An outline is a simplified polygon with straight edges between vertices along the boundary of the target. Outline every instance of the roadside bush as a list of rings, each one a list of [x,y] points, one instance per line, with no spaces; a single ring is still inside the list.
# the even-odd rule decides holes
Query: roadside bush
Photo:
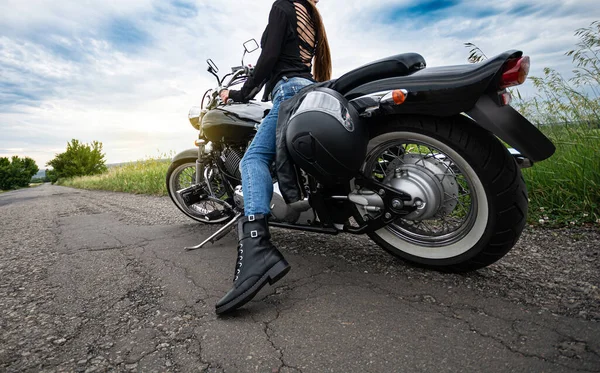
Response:
[[[97,175],[102,173],[107,170],[105,163],[105,156],[102,152],[102,142],[94,141],[90,144],[79,143],[79,140],[74,139],[67,143],[67,150],[63,153],[57,154],[57,156],[46,164],[54,168],[47,171],[47,177],[54,183],[61,178],[67,178],[80,176]]]
[[[19,158],[18,156],[13,156],[11,160],[5,157],[0,158],[0,190],[6,190],[29,186],[30,181],[35,174],[40,170],[33,159],[27,157],[23,158]]]

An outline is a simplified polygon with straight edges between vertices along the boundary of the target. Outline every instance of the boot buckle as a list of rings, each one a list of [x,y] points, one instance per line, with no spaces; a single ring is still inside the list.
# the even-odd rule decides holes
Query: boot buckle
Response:
[[[251,238],[256,238],[258,237],[258,233],[257,230],[253,230],[252,232],[251,230]]]
[[[255,215],[249,215],[248,217],[248,221],[252,222],[255,221]]]

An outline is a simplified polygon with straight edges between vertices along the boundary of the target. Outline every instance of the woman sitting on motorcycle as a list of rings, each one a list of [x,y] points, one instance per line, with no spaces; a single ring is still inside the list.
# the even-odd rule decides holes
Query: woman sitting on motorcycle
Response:
[[[289,272],[290,267],[286,260],[271,242],[267,219],[270,213],[270,202],[272,198],[273,186],[270,168],[275,156],[276,148],[276,127],[280,103],[291,98],[303,88],[317,81],[328,81],[331,75],[331,58],[327,37],[321,17],[316,7],[317,0],[278,0],[273,4],[269,17],[269,22],[261,39],[262,52],[255,67],[254,72],[239,91],[225,90],[219,94],[224,103],[230,99],[237,102],[246,102],[255,96],[264,84],[266,101],[270,94],[273,104],[271,111],[263,120],[241,163],[245,216],[238,221],[239,255],[237,259],[233,287],[216,305],[216,313],[221,314],[237,309],[252,299],[267,282],[273,284]],[[314,76],[310,73],[313,67]]]

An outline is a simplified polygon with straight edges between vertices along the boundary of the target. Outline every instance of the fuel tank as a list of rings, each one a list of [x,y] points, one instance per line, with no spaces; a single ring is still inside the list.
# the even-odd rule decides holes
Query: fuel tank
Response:
[[[239,143],[247,142],[253,135],[256,127],[268,113],[272,106],[270,103],[256,102],[248,103],[237,103],[225,106],[221,106],[206,113],[202,119],[202,131],[204,135],[209,141],[216,142]]]

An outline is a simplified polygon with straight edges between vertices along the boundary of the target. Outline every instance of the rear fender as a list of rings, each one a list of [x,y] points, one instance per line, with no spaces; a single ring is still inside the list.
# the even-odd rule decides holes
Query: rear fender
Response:
[[[535,163],[548,158],[556,151],[551,141],[547,138],[531,123],[510,106],[502,106],[491,97],[498,94],[502,68],[508,59],[521,57],[523,53],[512,49],[482,63],[466,65],[426,68],[407,76],[396,77],[369,82],[352,90],[344,95],[357,110],[365,116],[376,115],[424,115],[440,117],[448,117],[465,113],[479,125],[516,149],[524,156]],[[384,104],[382,98],[394,90],[403,90],[407,92],[405,102],[395,106],[392,102]]]
[[[500,106],[488,95],[482,95],[472,109],[464,112],[480,126],[489,131],[508,144],[516,149],[524,156],[534,162],[538,162],[546,159],[553,155],[556,149],[553,143],[530,122],[518,112],[510,106]]]

